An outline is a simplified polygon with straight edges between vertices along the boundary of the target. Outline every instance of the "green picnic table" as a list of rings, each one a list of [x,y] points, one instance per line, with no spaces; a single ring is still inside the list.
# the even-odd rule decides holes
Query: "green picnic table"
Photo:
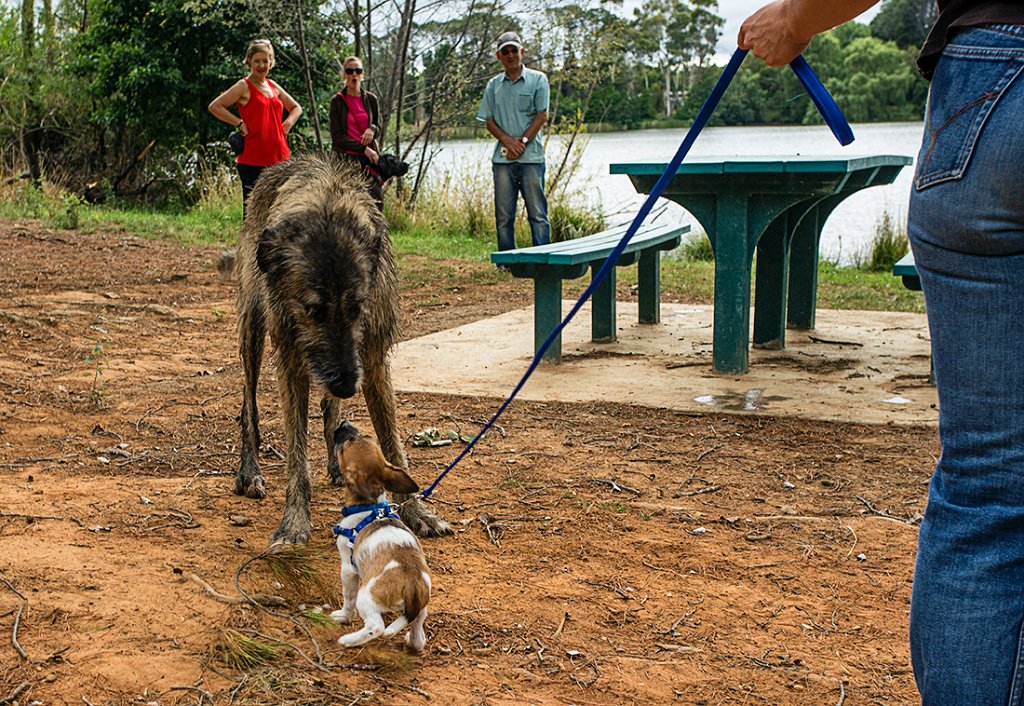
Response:
[[[867,187],[892,183],[904,166],[913,163],[909,156],[877,155],[857,157],[814,157],[698,158],[682,163],[663,195],[682,206],[700,222],[711,242],[715,256],[713,363],[715,372],[744,373],[749,369],[751,267],[756,249],[757,261],[753,344],[765,348],[784,348],[786,327],[811,330],[815,323],[818,251],[821,232],[829,215],[845,198]],[[627,174],[638,193],[649,193],[668,165],[664,163],[611,163],[610,174]]]

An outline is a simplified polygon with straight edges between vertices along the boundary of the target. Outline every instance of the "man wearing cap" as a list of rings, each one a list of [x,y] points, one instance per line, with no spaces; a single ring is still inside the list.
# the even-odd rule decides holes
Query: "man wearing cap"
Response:
[[[515,249],[514,226],[518,196],[521,192],[526,208],[534,246],[550,243],[550,227],[544,186],[546,167],[540,132],[547,119],[550,89],[546,74],[523,66],[523,44],[517,32],[505,32],[498,37],[496,56],[506,70],[490,80],[485,89],[477,117],[497,140],[492,159],[495,195],[495,216],[499,250]]]

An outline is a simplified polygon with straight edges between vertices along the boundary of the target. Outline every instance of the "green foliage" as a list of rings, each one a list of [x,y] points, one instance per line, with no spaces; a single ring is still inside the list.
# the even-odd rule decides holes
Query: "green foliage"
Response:
[[[861,266],[871,272],[884,272],[891,273],[894,265],[900,259],[909,252],[909,243],[906,231],[897,226],[888,212],[885,212],[875,228],[875,232],[869,247],[870,256],[867,261]]]
[[[895,42],[901,48],[920,49],[937,18],[938,10],[936,3],[932,0],[887,0],[869,25],[872,35],[881,39]]]
[[[702,232],[697,233],[692,233],[684,239],[676,256],[684,260],[699,262],[714,262],[714,251],[707,235]]]
[[[583,237],[599,232],[604,229],[604,220],[598,208],[569,203],[564,200],[555,200],[549,206],[549,217],[551,229],[551,242],[558,242]]]
[[[428,182],[423,188],[415,209],[391,192],[385,199],[386,215],[395,230],[410,231],[447,237],[468,237],[494,243],[496,238],[494,217],[493,188],[488,164],[468,164],[445,173],[444,178]],[[599,205],[588,203],[577,189],[552,189],[549,182],[547,191],[552,240],[556,242],[598,232],[605,227]],[[517,242],[524,245],[530,242],[530,233],[525,211],[521,204],[517,210],[516,233]]]

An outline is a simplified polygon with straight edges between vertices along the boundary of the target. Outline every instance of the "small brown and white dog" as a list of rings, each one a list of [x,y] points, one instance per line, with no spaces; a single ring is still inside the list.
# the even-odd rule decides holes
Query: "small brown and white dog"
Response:
[[[369,438],[360,435],[353,425],[345,421],[334,433],[334,448],[343,476],[342,494],[345,505],[340,523],[335,529],[340,556],[343,603],[341,609],[330,614],[333,619],[344,624],[351,623],[356,613],[363,619],[363,629],[341,636],[338,642],[345,647],[355,647],[382,636],[393,636],[409,625],[406,644],[414,652],[421,653],[427,640],[424,629],[431,589],[429,570],[418,539],[400,520],[388,504],[386,492],[409,494],[419,490],[415,481],[403,470],[387,462],[379,446]],[[384,613],[401,613],[385,628]]]

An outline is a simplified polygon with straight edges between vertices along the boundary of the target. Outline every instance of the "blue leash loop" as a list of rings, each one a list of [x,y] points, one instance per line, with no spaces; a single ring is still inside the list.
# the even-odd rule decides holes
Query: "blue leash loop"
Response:
[[[611,252],[586,289],[561,322],[548,336],[537,351],[530,365],[512,392],[478,433],[419,496],[425,499],[430,496],[441,481],[471,450],[480,439],[492,428],[496,421],[514,399],[538,366],[545,352],[617,263],[622,253],[676,173],[681,163],[704,128],[749,51],[737,49],[732,56],[688,131],[675,155],[653,188],[615,249]],[[833,99],[807,62],[800,55],[790,65],[808,92],[817,108],[840,143],[845,146],[854,140],[852,129]]]

